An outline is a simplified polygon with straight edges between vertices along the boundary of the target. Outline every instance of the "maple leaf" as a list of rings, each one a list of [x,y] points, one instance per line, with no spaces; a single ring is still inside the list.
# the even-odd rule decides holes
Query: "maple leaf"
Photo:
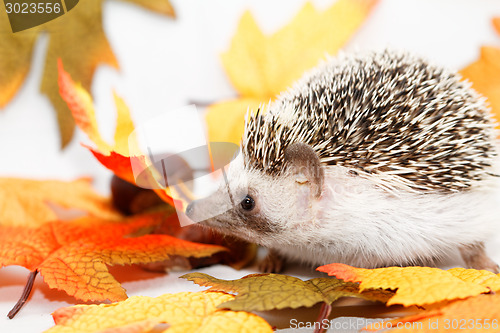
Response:
[[[113,207],[110,200],[99,195],[93,190],[90,183],[90,179],[84,178],[69,182],[55,180],[45,181],[11,178],[0,178],[0,224],[4,226],[9,225],[13,226],[28,225],[33,226],[45,222],[57,219],[57,215],[50,207],[47,203],[54,203],[66,208],[75,208],[83,210],[94,216],[111,219],[122,217]]]
[[[273,99],[303,75],[304,71],[313,67],[328,54],[335,54],[348,40],[359,27],[378,0],[339,0],[326,10],[318,11],[311,3],[307,3],[289,24],[270,36],[265,36],[256,23],[251,13],[247,11],[242,17],[229,49],[221,57],[222,63],[230,80],[240,96],[236,99],[218,103],[208,107],[206,117],[209,139],[213,142],[232,142],[239,145],[244,125],[244,116],[248,109],[253,110]]]
[[[489,104],[497,121],[500,125],[500,48],[489,46],[482,46],[479,59],[469,65],[460,71],[461,75],[472,82],[472,87],[487,98]],[[493,24],[498,34],[500,34],[500,17],[493,19]]]
[[[237,293],[235,298],[218,306],[222,308],[228,308],[232,310],[257,311],[264,311],[288,308],[310,307],[320,302],[330,304],[343,296],[358,297],[374,301],[380,301],[384,302],[392,296],[394,292],[386,291],[372,290],[361,293],[357,284],[332,278],[316,278],[305,281],[295,277],[279,274],[252,274],[237,280],[222,280],[203,273],[190,273],[180,276],[201,286],[210,286],[210,291],[220,291]]]
[[[387,305],[400,304],[406,306],[431,304],[439,302],[465,298],[499,289],[500,283],[500,276],[487,271],[470,269],[452,269],[447,271],[436,268],[424,267],[392,267],[373,269],[358,268],[343,264],[335,263],[318,267],[317,270],[346,281],[360,283],[359,287],[361,291],[376,289],[385,289],[396,290],[394,296],[388,300]]]
[[[48,96],[56,110],[61,136],[61,142],[63,147],[71,140],[74,127],[74,121],[65,103],[58,94],[56,58],[62,58],[72,74],[79,78],[85,88],[89,89],[96,69],[99,64],[107,64],[118,69],[118,64],[106,37],[102,25],[102,4],[104,0],[94,0],[90,1],[81,1],[73,8],[61,17],[36,27],[12,34],[6,11],[0,11],[0,31],[2,35],[0,46],[2,53],[0,65],[0,108],[5,106],[15,95],[28,73],[34,44],[41,33],[49,33],[49,42],[41,86],[41,91]],[[167,0],[158,1],[140,0],[124,0],[138,5],[166,16],[174,16],[173,8]]]
[[[112,301],[124,300],[127,296],[124,290],[108,271],[107,265],[119,265],[154,262],[168,259],[170,255],[201,257],[207,256],[226,249],[220,246],[193,243],[165,235],[151,235],[123,238],[138,230],[157,225],[164,220],[164,213],[157,213],[134,216],[123,221],[110,221],[88,217],[82,218],[72,221],[59,221],[46,223],[37,227],[22,227],[0,226],[0,267],[15,265],[23,266],[32,272],[27,285],[27,290],[18,304],[9,315],[13,317],[27,298],[36,274],[40,273],[49,287],[61,290],[76,298],[86,301],[90,300],[101,301],[108,299]]]
[[[168,324],[168,329],[160,330],[167,332],[180,332],[184,333],[197,332],[242,332],[246,333],[263,332],[274,332],[265,320],[254,314],[241,311],[237,312],[217,309],[218,305],[234,298],[234,296],[225,293],[215,292],[183,292],[174,294],[166,294],[155,298],[142,296],[134,296],[123,302],[107,305],[81,305],[59,309],[52,314],[56,325],[44,333],[99,332],[149,332],[160,324]]]
[[[486,295],[480,295],[457,301],[445,305],[437,309],[428,310],[414,315],[402,317],[382,323],[372,324],[362,330],[375,331],[380,330],[380,327],[390,327],[399,332],[482,332],[498,332],[500,327],[500,294],[488,294]]]
[[[134,130],[134,126],[130,116],[130,111],[122,99],[115,94],[115,104],[117,108],[117,122],[114,139],[115,141],[113,145],[108,144],[102,137],[99,131],[95,115],[95,112],[91,96],[80,84],[74,82],[68,73],[64,70],[62,61],[58,61],[59,75],[58,79],[61,96],[68,106],[71,111],[77,125],[89,138],[96,146],[96,148],[86,146],[101,164],[112,171],[115,175],[132,184],[136,184],[132,164],[145,166],[146,162],[143,154],[140,152],[137,143],[132,153],[130,150],[129,141],[129,137]],[[142,181],[148,184],[157,184],[156,179],[149,168],[144,167],[143,177]],[[163,200],[168,203],[173,204],[172,198],[168,195],[167,191],[162,189],[159,185],[154,188],[155,193]]]
[[[480,270],[460,268],[454,268],[447,270],[447,272],[460,279],[464,281],[472,283],[483,286],[490,289],[494,291],[500,290],[500,275],[498,275],[486,270]]]

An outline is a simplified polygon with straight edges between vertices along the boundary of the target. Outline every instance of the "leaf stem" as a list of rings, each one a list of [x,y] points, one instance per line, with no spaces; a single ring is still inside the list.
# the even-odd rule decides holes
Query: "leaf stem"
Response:
[[[31,293],[32,289],[38,271],[36,270],[29,273],[27,281],[24,290],[20,298],[16,304],[12,309],[7,315],[9,319],[13,319],[14,317],[20,310],[23,307]]]
[[[314,333],[324,333],[325,331],[325,327],[323,327],[323,320],[328,318],[331,312],[332,308],[331,304],[324,302],[323,302],[320,310],[319,315],[316,321],[320,325],[315,325],[315,328]]]

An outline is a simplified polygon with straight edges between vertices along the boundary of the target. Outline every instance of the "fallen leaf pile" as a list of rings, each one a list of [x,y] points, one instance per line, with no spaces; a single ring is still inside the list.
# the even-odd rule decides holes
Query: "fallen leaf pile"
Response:
[[[18,265],[31,271],[22,297],[9,315],[14,316],[28,298],[38,272],[50,288],[61,290],[81,301],[112,301],[116,304],[80,305],[59,309],[52,314],[56,325],[48,333],[63,332],[272,332],[271,325],[252,312],[310,307],[321,304],[318,322],[328,318],[334,302],[343,297],[353,297],[381,303],[388,307],[399,305],[411,308],[414,314],[384,322],[392,327],[414,332],[483,331],[497,331],[500,318],[500,276],[487,271],[458,268],[447,270],[425,267],[391,267],[376,269],[364,269],[336,263],[319,267],[319,271],[331,275],[304,281],[295,277],[278,274],[252,274],[237,280],[224,280],[200,273],[188,273],[182,277],[210,289],[204,292],[167,294],[154,298],[142,296],[127,297],[126,291],[108,270],[108,266],[117,265],[168,263],[175,266],[174,257],[182,258],[186,269],[197,266],[190,258],[204,258],[202,264],[221,262],[213,256],[227,250],[225,246],[194,243],[187,240],[193,238],[208,243],[225,244],[194,227],[180,228],[175,216],[166,217],[165,212],[136,214],[140,209],[129,209],[127,218],[114,209],[109,200],[96,194],[86,178],[71,182],[0,179],[0,267]],[[0,63],[0,108],[13,98],[28,72],[34,43],[41,31],[62,31],[58,34],[51,33],[41,90],[49,96],[57,111],[63,145],[71,139],[74,123],[88,136],[93,146],[86,146],[98,161],[130,185],[142,182],[155,183],[157,178],[150,169],[144,167],[143,179],[135,179],[131,163],[146,166],[146,161],[131,137],[134,128],[129,109],[121,98],[115,95],[117,122],[113,145],[105,141],[99,131],[92,99],[88,92],[97,64],[104,63],[119,67],[104,35],[101,23],[102,1],[82,1],[68,14],[44,25],[1,39],[0,48],[8,51]],[[222,62],[229,78],[239,95],[236,99],[209,106],[206,118],[210,141],[227,141],[239,144],[244,124],[243,118],[248,109],[256,110],[287,88],[308,69],[314,66],[327,54],[335,54],[357,30],[378,0],[339,0],[322,12],[308,2],[290,23],[272,35],[266,36],[248,11],[243,15],[228,51],[222,55]],[[473,87],[486,96],[496,114],[500,117],[500,48],[484,47],[479,60],[462,70],[462,75],[472,81]],[[256,250],[246,243],[235,243],[226,262],[240,268],[253,259]],[[168,1],[126,0],[166,15],[174,15]],[[78,210],[89,215],[62,222],[53,206]],[[168,191],[156,186],[155,193],[167,204],[174,203]],[[0,13],[0,32],[8,28],[6,15]],[[495,28],[500,32],[500,19],[494,19]],[[367,330],[379,330],[373,323]],[[69,73],[80,83],[75,83]]]
[[[91,1],[81,1],[73,8],[64,15],[54,20],[22,32],[12,33],[7,14],[4,10],[0,11],[0,47],[2,54],[0,62],[0,109],[5,107],[18,91],[29,71],[34,44],[42,33],[49,33],[49,42],[41,86],[41,91],[48,96],[56,111],[61,137],[61,143],[63,147],[71,140],[74,128],[74,121],[66,105],[58,93],[57,70],[57,58],[61,58],[71,73],[79,78],[85,88],[89,90],[96,68],[101,64],[106,64],[118,69],[118,63],[104,32],[102,24],[102,5],[105,0],[93,0]],[[148,0],[125,0],[161,14],[172,17],[174,13],[173,9],[167,0],[152,1]]]
[[[407,306],[417,306],[422,309],[426,306],[432,306],[430,310],[421,310],[417,315],[399,318],[389,322],[396,327],[398,322],[425,321],[423,332],[428,331],[430,321],[434,317],[439,317],[443,323],[439,324],[444,327],[446,320],[476,318],[484,324],[488,319],[493,330],[492,321],[500,322],[500,307],[497,295],[486,295],[489,293],[500,290],[500,276],[488,271],[460,268],[456,268],[445,271],[437,268],[421,267],[392,267],[376,269],[362,269],[343,264],[329,264],[317,269],[336,278],[317,278],[305,281],[291,276],[276,274],[252,274],[237,280],[223,280],[201,273],[192,273],[180,276],[202,286],[212,287],[207,291],[221,291],[236,294],[234,298],[218,305],[219,309],[226,308],[236,311],[264,311],[288,308],[310,307],[320,302],[328,305],[342,297],[355,297],[382,302],[389,306],[396,304]],[[319,321],[328,318],[328,312],[317,320]],[[373,325],[367,328],[378,330],[381,326]],[[451,331],[451,326],[441,331]],[[487,311],[478,310],[487,307]]]
[[[316,278],[305,281],[298,278],[281,274],[252,274],[237,280],[222,280],[203,273],[190,273],[180,277],[211,288],[206,291],[197,293],[167,294],[154,299],[147,297],[133,297],[119,304],[107,305],[84,305],[60,309],[53,314],[56,326],[47,332],[96,332],[106,328],[125,328],[145,332],[159,324],[171,325],[168,331],[177,331],[179,322],[189,332],[199,327],[200,318],[196,310],[188,310],[196,315],[184,317],[188,312],[185,307],[197,308],[196,304],[182,301],[187,297],[206,300],[206,296],[218,298],[216,302],[212,301],[202,316],[217,314],[222,310],[224,315],[234,316],[237,312],[241,318],[249,318],[251,311],[263,311],[311,307],[318,303],[323,303],[317,322],[327,319],[333,302],[342,297],[353,297],[385,303],[388,307],[392,304],[414,305],[414,315],[394,319],[381,324],[373,324],[364,329],[376,331],[386,327],[405,328],[412,332],[428,332],[438,320],[439,332],[450,332],[465,319],[465,325],[476,328],[481,325],[481,330],[498,331],[500,318],[500,304],[498,295],[490,293],[500,289],[500,276],[487,271],[457,268],[446,271],[437,268],[421,267],[391,267],[376,269],[363,269],[341,264],[331,264],[317,268],[337,278]],[[236,332],[269,329],[261,318],[250,317],[262,326],[251,323],[240,326],[227,326],[226,318],[219,318],[215,321],[205,318],[207,326],[202,327],[208,332],[213,332],[212,324],[218,323],[219,332]],[[409,330],[403,323],[414,323],[416,329]],[[177,318],[169,317],[173,311],[176,306]],[[235,324],[247,319],[230,319]],[[127,311],[133,311],[137,314],[132,318]],[[113,320],[104,320],[109,315]],[[315,332],[321,332],[319,325]],[[176,300],[175,306],[170,301]]]

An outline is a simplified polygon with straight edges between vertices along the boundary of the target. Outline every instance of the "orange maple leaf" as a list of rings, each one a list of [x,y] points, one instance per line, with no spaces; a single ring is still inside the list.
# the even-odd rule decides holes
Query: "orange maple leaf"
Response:
[[[61,97],[65,100],[74,117],[76,125],[83,131],[96,146],[96,148],[86,146],[98,160],[102,164],[116,175],[121,178],[133,184],[138,185],[134,176],[132,164],[143,166],[144,170],[141,181],[155,187],[154,191],[167,203],[173,204],[172,198],[163,190],[157,184],[156,179],[149,168],[145,167],[146,163],[144,156],[139,150],[137,144],[134,152],[130,152],[129,141],[129,137],[135,128],[130,117],[130,111],[122,99],[115,94],[115,103],[118,115],[115,133],[115,141],[114,145],[108,144],[102,137],[98,128],[93,104],[91,96],[81,85],[74,82],[70,76],[64,69],[60,59],[58,63],[59,76],[58,80],[59,84]]]
[[[226,248],[219,246],[194,243],[165,235],[149,235],[125,238],[124,237],[143,228],[151,228],[163,221],[164,213],[138,215],[121,222],[103,220],[87,217],[65,222],[61,221],[50,222],[37,227],[24,227],[0,226],[0,267],[15,265],[23,266],[31,271],[24,295],[8,316],[13,317],[24,303],[29,295],[35,276],[40,273],[49,287],[61,290],[76,298],[86,301],[90,300],[101,301],[108,299],[112,301],[119,301],[127,298],[126,292],[108,271],[107,265],[119,265],[154,262],[168,259],[170,255],[201,257],[209,256]]]

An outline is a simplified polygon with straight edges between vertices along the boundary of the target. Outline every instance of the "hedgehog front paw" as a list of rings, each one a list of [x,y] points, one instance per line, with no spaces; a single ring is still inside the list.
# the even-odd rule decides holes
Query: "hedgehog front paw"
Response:
[[[492,272],[496,274],[499,273],[499,267],[493,260],[489,258],[485,251],[483,243],[476,243],[478,244],[467,245],[460,248],[461,255],[465,262],[467,268],[471,268],[481,270],[487,270]]]
[[[266,257],[259,263],[258,268],[262,273],[279,273],[283,271],[286,262],[284,258],[275,251],[270,249]]]

